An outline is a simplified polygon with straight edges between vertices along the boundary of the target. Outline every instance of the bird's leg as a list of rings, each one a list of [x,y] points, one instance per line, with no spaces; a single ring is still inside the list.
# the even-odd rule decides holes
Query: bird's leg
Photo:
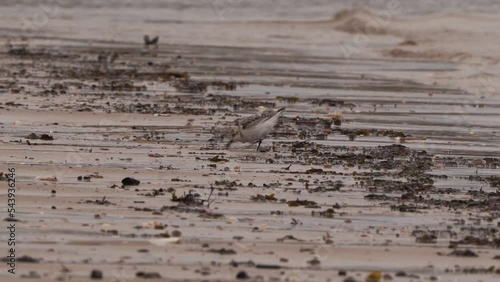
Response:
[[[230,140],[226,145],[226,149],[229,149],[230,145],[232,144],[233,140]]]
[[[260,146],[262,142],[262,139],[260,139],[257,147],[257,151],[259,151]]]

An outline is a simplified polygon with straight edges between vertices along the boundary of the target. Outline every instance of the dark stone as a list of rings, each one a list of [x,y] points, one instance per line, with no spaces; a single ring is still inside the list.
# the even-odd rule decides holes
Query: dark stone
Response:
[[[101,270],[95,270],[95,269],[91,271],[90,277],[91,279],[98,280],[103,279],[103,274]]]
[[[236,279],[244,280],[245,279],[250,279],[250,277],[247,273],[246,271],[241,271],[236,275]]]
[[[122,180],[122,184],[125,186],[136,186],[140,184],[140,181],[133,178],[127,177]]]
[[[50,135],[46,134],[42,134],[40,138],[41,140],[50,141],[54,140],[54,137]]]

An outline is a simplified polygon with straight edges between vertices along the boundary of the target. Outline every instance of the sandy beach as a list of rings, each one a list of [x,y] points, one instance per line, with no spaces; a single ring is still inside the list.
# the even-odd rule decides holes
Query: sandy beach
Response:
[[[175,1],[34,1],[3,1],[0,11],[0,179],[2,216],[1,281],[272,281],[499,281],[500,273],[500,54],[495,47],[500,45],[500,6],[493,1],[310,1]],[[255,143],[234,143],[228,150],[219,136],[239,118],[286,106],[286,111],[257,152]],[[143,35],[160,36],[158,45],[144,46]]]

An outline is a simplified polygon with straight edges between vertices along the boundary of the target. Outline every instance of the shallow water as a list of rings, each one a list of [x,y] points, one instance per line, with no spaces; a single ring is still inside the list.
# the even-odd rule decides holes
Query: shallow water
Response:
[[[389,3],[396,2],[402,9],[400,15],[414,15],[448,13],[468,13],[472,12],[491,13],[496,13],[500,11],[500,2],[493,0],[478,0],[474,1],[462,0],[426,0],[422,1],[400,0],[391,1],[383,0],[313,0],[309,1],[299,0],[212,0],[206,1],[188,0],[184,1],[174,0],[163,1],[159,0],[147,0],[139,2],[130,0],[118,0],[104,1],[100,0],[78,1],[59,0],[51,2],[60,3],[67,14],[85,16],[87,12],[93,10],[98,12],[97,16],[109,14],[115,17],[140,18],[147,14],[149,20],[181,21],[226,19],[231,20],[280,19],[289,19],[303,20],[331,18],[340,9],[363,8],[377,10],[386,10]],[[20,11],[24,9],[33,9],[45,3],[35,0],[1,0],[2,11]]]

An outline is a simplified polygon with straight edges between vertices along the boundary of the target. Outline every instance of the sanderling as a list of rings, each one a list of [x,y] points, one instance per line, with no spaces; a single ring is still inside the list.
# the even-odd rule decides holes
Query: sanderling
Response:
[[[271,132],[286,108],[281,108],[277,110],[269,110],[265,111],[260,114],[253,115],[245,118],[236,120],[235,123],[236,127],[228,136],[230,140],[225,147],[228,148],[234,142],[259,142],[257,148],[257,152],[259,149],[263,139]]]

